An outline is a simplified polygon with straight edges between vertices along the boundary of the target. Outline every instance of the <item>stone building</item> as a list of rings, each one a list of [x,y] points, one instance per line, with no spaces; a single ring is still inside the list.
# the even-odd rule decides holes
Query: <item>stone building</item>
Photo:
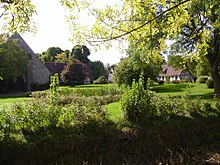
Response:
[[[49,80],[51,75],[50,71],[48,70],[33,51],[25,41],[19,34],[16,34],[12,36],[11,39],[16,40],[18,40],[18,43],[20,47],[24,49],[27,53],[29,58],[27,71],[26,75],[22,75],[20,76],[23,80],[26,90],[31,91],[29,90],[33,90],[33,87],[49,84]]]

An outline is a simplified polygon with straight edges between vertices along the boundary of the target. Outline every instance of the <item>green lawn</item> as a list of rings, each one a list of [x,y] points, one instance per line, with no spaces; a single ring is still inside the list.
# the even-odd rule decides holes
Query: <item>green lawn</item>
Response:
[[[26,101],[32,99],[29,97],[27,97],[27,93],[23,92],[19,92],[17,93],[13,93],[1,94],[0,97],[0,109],[3,108],[7,108],[16,103],[24,103]]]
[[[110,120],[115,121],[122,119],[123,115],[120,105],[120,102],[113,102],[115,103],[111,103],[106,106],[106,107],[108,111]]]
[[[192,97],[192,99],[195,99],[199,97],[202,100],[208,100],[211,102],[213,102],[214,95],[213,94],[213,89],[208,89],[206,86],[206,84],[190,83],[186,83],[182,84],[172,84],[154,85],[152,88],[152,90],[156,92],[156,95],[163,96],[173,96],[173,97],[186,94],[186,93],[190,93]],[[122,113],[119,102],[115,102],[108,105],[107,106],[108,111],[110,114],[110,119],[115,120],[122,117]]]
[[[160,96],[174,96],[183,95],[189,93],[191,94],[192,98],[196,98],[200,97],[203,100],[213,100],[214,97],[213,92],[214,90],[206,87],[206,84],[190,83],[185,83],[183,84],[171,84],[155,85],[151,88],[155,91],[156,91],[156,94]]]

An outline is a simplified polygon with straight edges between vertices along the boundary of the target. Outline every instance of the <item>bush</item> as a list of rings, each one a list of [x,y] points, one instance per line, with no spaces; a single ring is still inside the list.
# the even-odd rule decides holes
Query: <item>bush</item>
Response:
[[[181,82],[179,80],[175,80],[171,82],[174,84],[179,84]]]
[[[125,119],[129,121],[134,124],[140,124],[145,123],[145,122],[153,117],[158,116],[157,112],[155,110],[154,112],[154,107],[152,105],[151,98],[153,97],[154,93],[148,90],[145,90],[144,85],[144,81],[140,77],[139,82],[136,83],[134,80],[131,89],[127,89],[129,90],[123,94],[121,102],[122,109]]]
[[[158,83],[160,85],[164,84],[164,81],[163,80],[159,80]]]
[[[107,84],[108,82],[105,76],[100,76],[98,79],[93,81],[94,84]]]
[[[207,81],[206,79],[206,84],[207,88],[214,88],[214,84],[212,79],[208,79]]]
[[[42,91],[50,88],[50,84],[48,83],[44,83],[46,84],[32,84],[31,86],[31,90],[34,91]]]
[[[206,80],[208,80],[208,76],[201,76],[197,79],[197,83],[206,83]]]

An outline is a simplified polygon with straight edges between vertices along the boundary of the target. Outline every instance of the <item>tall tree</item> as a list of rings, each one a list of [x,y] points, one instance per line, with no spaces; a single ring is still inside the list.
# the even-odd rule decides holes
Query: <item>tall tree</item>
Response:
[[[92,81],[97,79],[101,76],[106,76],[107,72],[102,62],[100,61],[91,61],[89,64],[89,66],[91,70],[92,74],[91,72],[91,79]]]
[[[128,48],[127,51],[128,57],[122,59],[120,63],[116,66],[114,73],[114,79],[116,83],[120,85],[122,84],[131,85],[133,80],[138,81],[141,75],[143,78],[146,84],[149,77],[152,80],[156,80],[158,75],[161,70],[161,66],[163,61],[163,57],[159,54],[147,54],[147,50],[143,48],[140,49],[139,46],[132,43],[130,43]]]
[[[64,52],[61,48],[57,47],[49,47],[46,52],[42,52],[42,53],[37,55],[40,57],[41,61],[46,62],[56,62],[56,56]]]
[[[1,79],[0,80],[6,91],[7,84],[9,80],[15,81],[18,77],[19,76],[23,74],[26,75],[27,65],[28,61],[28,57],[25,51],[21,48],[20,48],[15,40],[8,40],[8,41],[0,45],[0,75]]]
[[[183,49],[187,54],[195,59],[205,56],[209,62],[212,78],[214,82],[214,93],[220,96],[220,77],[219,73],[220,55],[220,14],[219,1],[207,0],[168,0],[156,0],[158,1],[146,0],[142,1],[136,0],[121,0],[120,5],[108,6],[104,8],[99,8],[92,6],[93,0],[89,1],[83,0],[80,1],[76,0],[61,0],[62,3],[71,10],[71,18],[76,18],[77,12],[74,12],[76,8],[85,9],[88,13],[96,18],[94,26],[90,29],[83,27],[79,29],[80,26],[75,26],[77,21],[74,19],[74,23],[70,21],[74,29],[74,34],[81,39],[85,36],[84,39],[93,43],[101,43],[118,39],[124,39],[129,42],[134,41],[144,46],[142,40],[143,37],[150,42],[157,40],[159,43],[156,47],[152,44],[152,49],[162,50],[166,48],[163,43],[165,39],[179,40]],[[162,32],[163,34],[162,38],[156,35]],[[79,36],[79,31],[84,36]]]
[[[79,60],[75,59],[72,59],[70,63],[68,63],[67,68],[61,73],[61,77],[63,81],[66,85],[76,85],[83,84],[85,79],[85,73],[83,71],[83,62],[82,64]]]
[[[88,57],[90,54],[90,50],[84,45],[77,45],[75,46],[74,46],[71,53],[71,57],[77,59],[83,63],[87,64],[91,61],[88,59]]]

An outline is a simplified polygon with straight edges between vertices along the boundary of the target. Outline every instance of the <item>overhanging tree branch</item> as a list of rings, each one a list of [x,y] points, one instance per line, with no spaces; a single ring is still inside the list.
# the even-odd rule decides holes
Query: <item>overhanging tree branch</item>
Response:
[[[120,35],[112,37],[107,39],[101,38],[97,41],[98,40],[94,41],[89,41],[92,42],[106,42],[118,39],[119,38],[123,37],[132,33],[133,32],[138,30],[144,27],[150,23],[161,18],[164,15],[174,9],[190,1],[191,0],[185,0],[175,5],[164,11],[155,17],[146,22],[138,27],[124,33]]]

